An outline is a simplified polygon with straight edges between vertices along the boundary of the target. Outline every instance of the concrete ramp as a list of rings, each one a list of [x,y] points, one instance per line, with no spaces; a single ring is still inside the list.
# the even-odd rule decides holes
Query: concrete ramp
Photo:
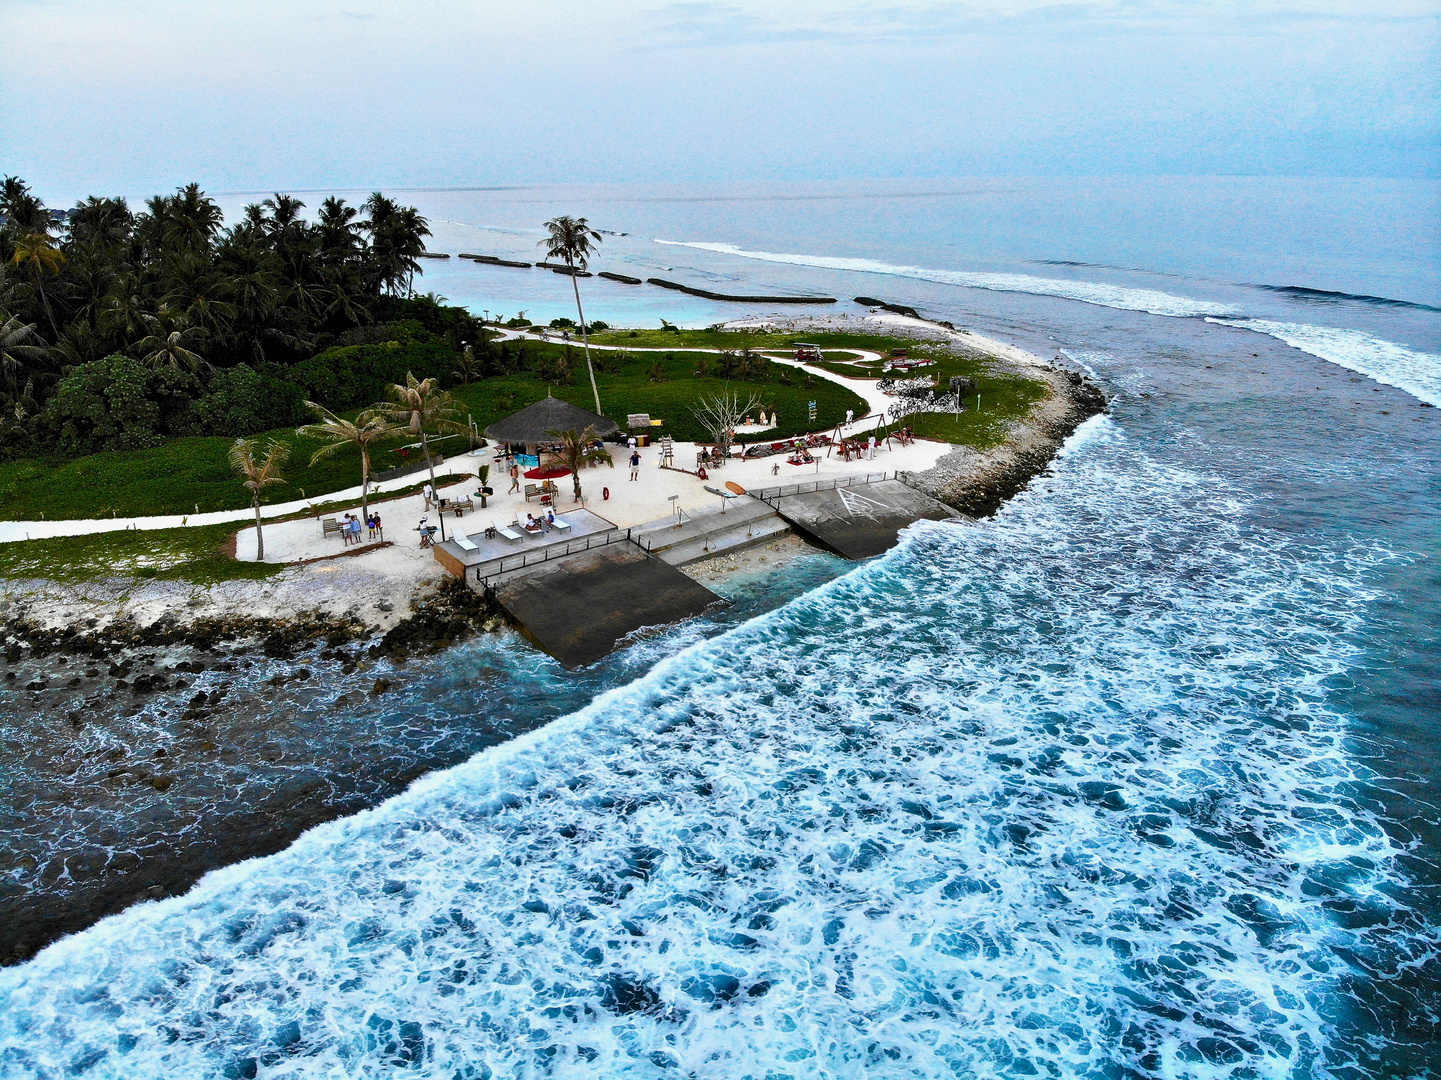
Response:
[[[859,560],[883,553],[897,544],[899,531],[921,519],[939,520],[956,516],[954,510],[893,478],[846,486],[796,485],[757,493],[802,535],[847,558]]]
[[[623,638],[642,627],[664,625],[699,614],[721,598],[659,558],[650,556],[631,543],[619,543],[549,562],[521,575],[501,580],[495,587],[496,598],[518,625],[524,635],[567,667],[578,667],[596,661],[614,650]]]

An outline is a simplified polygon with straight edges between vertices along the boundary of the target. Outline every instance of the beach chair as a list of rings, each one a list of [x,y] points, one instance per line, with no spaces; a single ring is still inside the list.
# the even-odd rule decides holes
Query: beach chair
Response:
[[[493,525],[497,534],[512,542],[520,542],[523,538],[523,533],[509,526],[502,527],[494,524]]]
[[[478,551],[478,547],[464,532],[456,531],[452,535],[452,540],[462,551],[469,552]]]
[[[571,531],[572,526],[557,516],[550,524],[554,529],[563,533]]]

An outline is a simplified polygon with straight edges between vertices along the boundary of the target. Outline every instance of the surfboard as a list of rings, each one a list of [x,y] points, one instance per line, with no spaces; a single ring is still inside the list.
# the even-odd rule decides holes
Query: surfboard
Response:
[[[728,490],[737,495],[745,495],[746,493],[745,489],[740,485],[733,481],[727,481],[725,486]]]

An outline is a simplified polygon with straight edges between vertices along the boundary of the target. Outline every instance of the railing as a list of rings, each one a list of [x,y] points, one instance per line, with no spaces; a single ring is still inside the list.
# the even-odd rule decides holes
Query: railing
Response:
[[[641,539],[632,538],[632,528],[610,530],[540,547],[475,564],[475,581],[482,584],[498,579],[501,575],[570,555],[623,542],[633,542],[649,552],[649,545]],[[467,575],[472,568],[466,567]]]
[[[747,492],[779,510],[778,501],[783,498],[817,491],[849,487],[897,478],[899,474],[895,472],[876,474],[870,473],[789,485],[785,485],[781,487]]]

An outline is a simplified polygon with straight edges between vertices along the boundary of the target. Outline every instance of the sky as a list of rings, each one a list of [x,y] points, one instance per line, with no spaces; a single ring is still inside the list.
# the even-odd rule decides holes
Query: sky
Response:
[[[90,194],[142,194],[196,180],[209,190],[472,186],[570,182],[706,182],[1042,175],[1441,176],[1441,0],[1106,0],[949,3],[831,0],[646,3],[566,0],[285,0],[0,0],[0,172],[23,176],[53,206]]]

